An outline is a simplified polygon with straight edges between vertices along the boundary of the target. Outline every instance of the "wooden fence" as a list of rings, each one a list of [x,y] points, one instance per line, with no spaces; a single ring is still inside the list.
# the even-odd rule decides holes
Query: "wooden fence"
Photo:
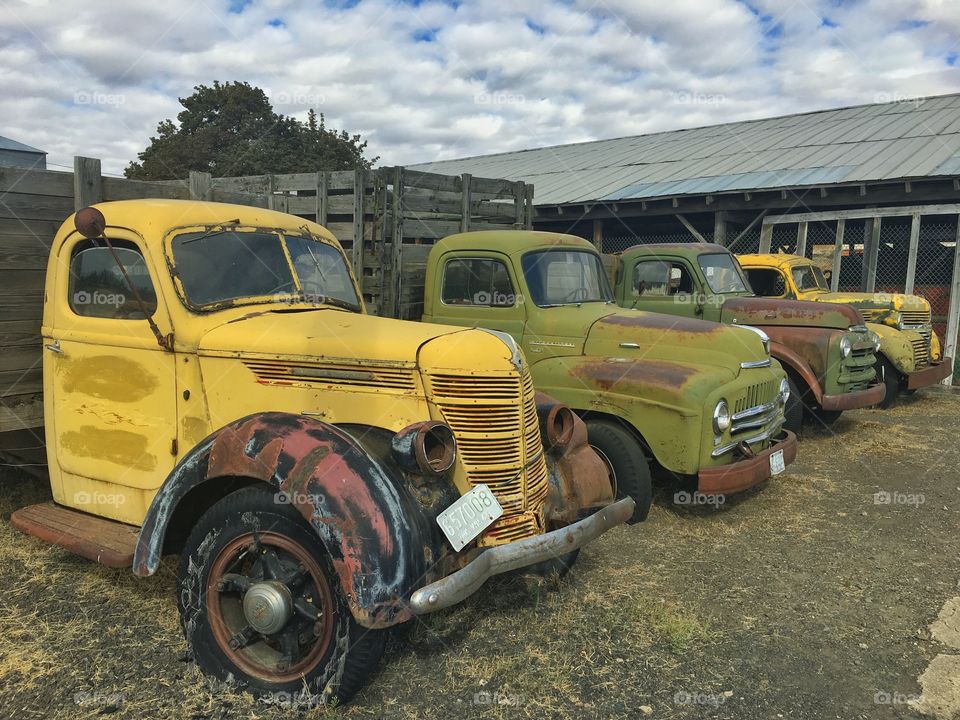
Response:
[[[416,320],[421,313],[425,263],[430,244],[443,236],[464,230],[532,228],[533,186],[511,181],[424,173],[400,167],[352,171],[332,171],[247,177],[213,178],[204,173],[193,173],[184,180],[151,182],[102,176],[99,159],[76,157],[73,173],[0,167],[0,432],[42,425],[42,363],[40,329],[42,316],[45,272],[51,242],[61,223],[76,209],[98,202],[142,198],[198,199],[273,208],[313,220],[329,228],[342,243],[351,258],[370,313]]]

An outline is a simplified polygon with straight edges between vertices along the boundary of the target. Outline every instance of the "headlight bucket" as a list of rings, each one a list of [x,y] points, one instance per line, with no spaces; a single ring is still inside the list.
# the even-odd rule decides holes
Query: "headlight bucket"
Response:
[[[789,382],[787,378],[783,378],[780,383],[778,397],[779,401],[781,405],[785,405],[789,399],[790,395],[790,389]]]
[[[393,455],[402,468],[408,471],[428,475],[440,475],[446,472],[454,465],[456,458],[456,439],[450,427],[444,423],[435,421],[425,421],[412,424],[395,434],[391,443]]]
[[[852,350],[852,342],[848,336],[843,336],[840,341],[840,346],[841,354],[843,358],[847,358],[851,356]]]
[[[568,445],[574,434],[576,418],[572,410],[566,405],[558,403],[551,406],[547,413],[540,413],[541,431],[548,449],[562,450]]]
[[[717,404],[713,412],[713,425],[715,432],[719,434],[728,430],[731,426],[732,422],[727,403],[725,399],[721,399]]]

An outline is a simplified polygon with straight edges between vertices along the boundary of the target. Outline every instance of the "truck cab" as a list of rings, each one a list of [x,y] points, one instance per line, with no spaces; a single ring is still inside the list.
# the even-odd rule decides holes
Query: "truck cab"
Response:
[[[588,446],[585,426],[568,408],[535,390],[519,347],[505,334],[368,317],[346,257],[335,237],[322,226],[270,210],[205,202],[139,200],[105,203],[82,210],[65,222],[51,245],[43,320],[45,433],[53,504],[18,509],[11,521],[17,528],[94,560],[147,576],[156,572],[163,554],[181,552],[177,594],[183,632],[202,670],[258,693],[306,693],[310,702],[347,699],[364,683],[383,650],[385,629],[463,601],[491,575],[518,568],[548,565],[568,570],[581,546],[633,515],[633,500],[616,501],[604,464]]]
[[[708,243],[640,244],[620,254],[615,278],[617,303],[624,306],[729,324],[747,324],[762,329],[770,338],[772,355],[780,361],[790,377],[793,399],[787,413],[789,429],[799,431],[804,411],[823,424],[832,424],[843,410],[870,406],[880,401],[883,389],[873,383],[876,337],[864,327],[863,320],[855,310],[822,307],[812,303],[783,300],[773,301],[756,297],[735,257],[722,246]]]
[[[885,394],[880,407],[891,407],[900,392],[910,392],[939,382],[952,374],[952,359],[943,357],[940,342],[932,327],[930,303],[922,297],[898,293],[834,292],[830,290],[827,275],[811,259],[789,254],[744,254],[738,258],[754,290],[761,296],[848,305],[858,310],[864,318],[868,328],[880,338],[878,353],[877,372],[885,387]]]
[[[564,234],[528,231],[489,231],[457,234],[443,239],[432,248],[427,262],[423,320],[454,325],[489,328],[510,335],[522,346],[536,387],[568,404],[587,424],[590,442],[606,461],[619,494],[634,497],[643,513],[649,504],[652,473],[691,481],[701,493],[733,493],[755,485],[783,471],[796,455],[796,437],[781,429],[788,382],[780,364],[770,357],[762,332],[617,307],[598,252],[584,239]]]

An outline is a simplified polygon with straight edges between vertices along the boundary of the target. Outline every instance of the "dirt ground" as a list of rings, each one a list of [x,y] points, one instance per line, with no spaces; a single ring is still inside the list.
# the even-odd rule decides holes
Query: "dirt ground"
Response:
[[[922,717],[906,702],[921,693],[917,678],[942,648],[927,630],[946,601],[960,593],[960,445],[960,396],[929,393],[913,397],[892,410],[846,413],[831,431],[807,431],[796,464],[765,486],[718,507],[685,508],[673,504],[673,490],[661,488],[647,523],[615,530],[584,551],[568,579],[550,582],[516,578],[492,582],[459,608],[429,618],[391,640],[384,662],[368,687],[348,707],[307,710],[307,717],[470,718],[620,717],[842,720]],[[49,490],[17,469],[2,468],[0,482],[0,718],[281,718],[294,713],[210,685],[189,661],[176,618],[172,559],[158,576],[145,581],[80,560],[19,534],[8,522],[11,510],[49,498]]]

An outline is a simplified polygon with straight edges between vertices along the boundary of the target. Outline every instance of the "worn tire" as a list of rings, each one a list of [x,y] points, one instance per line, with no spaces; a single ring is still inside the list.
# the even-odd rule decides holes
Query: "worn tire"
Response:
[[[371,631],[356,623],[349,611],[337,575],[320,539],[295,508],[288,504],[276,504],[272,491],[262,486],[244,488],[228,495],[207,511],[192,530],[181,557],[178,572],[178,604],[183,632],[195,660],[203,672],[225,682],[233,682],[254,694],[299,707],[335,701],[343,704],[364,685],[383,653],[386,631]],[[262,540],[261,555],[271,554],[284,572],[296,573],[297,553],[302,553],[301,581],[293,587],[298,598],[308,592],[309,603],[321,602],[318,620],[312,627],[295,612],[280,631],[313,638],[322,633],[316,640],[297,640],[296,655],[305,655],[292,668],[270,644],[270,640],[253,640],[247,648],[229,649],[213,626],[235,633],[235,627],[249,624],[239,606],[246,592],[215,588],[216,578],[227,577],[227,572],[211,574],[218,566],[230,573],[240,572],[250,562],[250,579],[255,579],[257,564],[266,568],[266,562],[246,544],[251,535]],[[271,652],[279,657],[271,671]],[[223,564],[232,553],[237,556],[230,564]],[[284,556],[285,548],[290,548],[292,555]],[[252,665],[243,668],[238,662]]]
[[[790,396],[788,399],[784,409],[785,422],[783,427],[799,436],[801,432],[803,420],[803,406],[796,383],[793,378],[788,376]]]
[[[637,439],[617,422],[599,419],[587,419],[587,425],[589,445],[599,454],[613,475],[612,480],[616,486],[616,498],[630,497],[635,501],[636,507],[628,523],[633,524],[646,520],[652,500],[652,483],[649,463]]]
[[[882,357],[878,359],[876,371],[878,375],[882,380],[885,387],[885,394],[883,399],[878,403],[877,407],[884,409],[892,408],[895,404],[901,387],[901,382],[899,374],[888,359]]]

